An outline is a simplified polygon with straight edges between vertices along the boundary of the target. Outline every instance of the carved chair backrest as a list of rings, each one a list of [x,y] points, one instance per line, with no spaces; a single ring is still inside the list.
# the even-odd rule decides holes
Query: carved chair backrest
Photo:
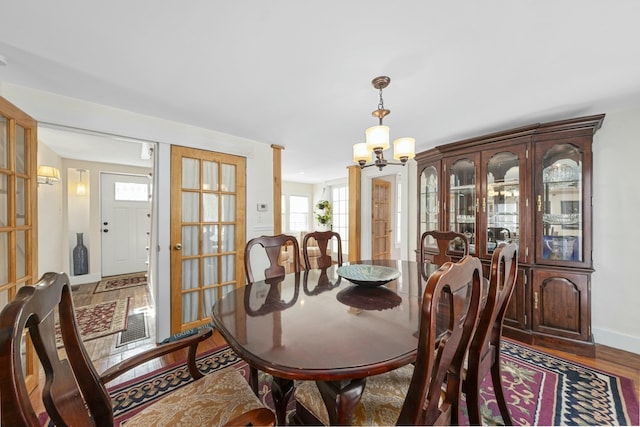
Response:
[[[463,364],[478,317],[483,285],[482,267],[478,258],[467,256],[457,263],[445,263],[434,273],[428,279],[422,300],[417,355],[413,374],[404,404],[397,422],[398,425],[456,425],[458,402],[461,390],[460,376],[463,368]],[[445,298],[448,303],[448,316],[438,316],[438,302]],[[446,325],[438,324],[445,317]]]
[[[343,262],[341,239],[339,233],[331,231],[314,231],[306,234],[303,239],[302,248],[305,267],[308,271],[311,267],[308,251],[308,247],[310,246],[310,239],[314,238],[319,249],[320,255],[317,262],[317,268],[326,268],[332,266],[332,257],[328,253],[327,248],[331,239],[335,238],[337,242],[337,261],[339,266],[341,266]]]
[[[251,265],[250,253],[253,246],[257,245],[261,246],[265,249],[269,262],[269,266],[265,270],[265,278],[268,279],[286,275],[285,267],[281,265],[279,261],[283,247],[289,244],[293,246],[292,254],[293,258],[293,266],[294,272],[300,272],[300,253],[298,241],[295,237],[290,235],[281,234],[273,236],[261,236],[252,239],[246,244],[244,258],[245,271],[248,283],[252,283],[255,281]]]
[[[113,415],[111,399],[84,347],[76,325],[71,288],[67,274],[46,273],[34,286],[25,286],[19,290],[14,300],[4,307],[0,315],[0,410],[2,425],[23,425],[40,426],[39,421],[30,400],[24,376],[22,355],[23,333],[27,328],[47,379],[43,387],[42,398],[48,415],[55,425],[113,425]],[[60,359],[56,345],[55,318],[56,307],[59,318],[60,331],[67,359]]]
[[[435,264],[440,265],[452,261],[452,257],[450,255],[450,249],[452,242],[457,243],[462,245],[462,251],[461,255],[465,256],[469,254],[469,245],[467,237],[463,234],[451,231],[446,231],[433,230],[422,233],[420,247],[420,259],[421,263],[429,261]],[[429,237],[431,237],[435,240],[438,247],[438,253],[433,253],[431,248],[427,246]]]

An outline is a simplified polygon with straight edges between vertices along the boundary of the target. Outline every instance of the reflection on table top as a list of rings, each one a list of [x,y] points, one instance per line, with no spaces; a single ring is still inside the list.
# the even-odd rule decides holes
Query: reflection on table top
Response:
[[[407,261],[378,261],[370,263],[393,266],[401,271],[400,278],[378,288],[357,287],[336,274],[336,265],[324,270],[311,270],[255,283],[231,291],[213,306],[213,322],[235,352],[254,366],[281,378],[333,380],[363,377],[386,371],[410,362],[415,359],[419,312],[419,298],[422,294],[425,281],[419,271],[419,264]],[[427,265],[425,275],[431,274],[438,266]]]

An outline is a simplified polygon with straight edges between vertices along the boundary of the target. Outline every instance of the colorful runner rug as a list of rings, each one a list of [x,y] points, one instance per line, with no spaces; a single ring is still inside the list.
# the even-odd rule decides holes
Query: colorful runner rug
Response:
[[[113,276],[105,278],[98,283],[93,294],[98,293],[144,285],[147,285],[147,276],[145,272],[136,273],[123,275]]]
[[[87,341],[122,331],[127,328],[127,322],[129,306],[129,298],[78,307],[75,307],[76,319],[83,341]],[[63,346],[58,323],[56,320],[56,343],[59,348]]]
[[[506,340],[502,349],[504,386],[514,424],[520,425],[638,425],[639,419],[638,399],[630,379],[591,369]],[[179,363],[150,373],[142,377],[110,388],[115,410],[116,426],[171,391],[183,386],[192,380],[185,365]],[[225,346],[198,356],[198,366],[204,372],[210,372],[232,365],[248,376],[248,366],[229,347]],[[485,425],[503,424],[498,411],[489,376],[484,381],[481,395],[484,401],[482,411]],[[268,376],[261,373],[259,389],[261,401],[266,405],[273,408]],[[461,406],[461,425],[467,423],[466,406],[463,402]],[[295,402],[290,401],[289,412],[294,410]],[[45,413],[40,418],[43,424],[47,422]]]

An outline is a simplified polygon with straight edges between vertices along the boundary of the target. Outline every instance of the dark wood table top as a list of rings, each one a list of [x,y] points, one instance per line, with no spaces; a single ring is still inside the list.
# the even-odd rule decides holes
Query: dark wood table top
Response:
[[[255,283],[229,292],[212,307],[213,322],[233,350],[251,365],[276,377],[288,379],[335,381],[362,378],[391,370],[412,362],[416,356],[419,304],[426,277],[438,268],[427,264],[424,278],[420,272],[418,263],[407,261],[361,261],[394,267],[401,271],[400,278],[378,288],[366,288],[354,285],[337,275],[335,266],[322,270],[311,270]]]

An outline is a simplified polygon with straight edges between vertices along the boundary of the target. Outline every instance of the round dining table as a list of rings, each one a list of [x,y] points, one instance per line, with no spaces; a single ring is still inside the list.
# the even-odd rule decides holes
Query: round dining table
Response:
[[[371,287],[353,284],[338,274],[336,265],[323,269],[314,269],[256,282],[230,291],[214,304],[212,311],[213,323],[232,349],[250,365],[273,376],[272,390],[278,423],[282,425],[286,423],[286,407],[292,391],[294,380],[315,380],[328,410],[331,424],[346,424],[360,399],[367,377],[389,371],[413,362],[417,352],[420,302],[427,277],[439,266],[408,261],[382,261],[361,261],[357,264],[380,265],[397,269],[401,273],[398,278],[380,286]]]

